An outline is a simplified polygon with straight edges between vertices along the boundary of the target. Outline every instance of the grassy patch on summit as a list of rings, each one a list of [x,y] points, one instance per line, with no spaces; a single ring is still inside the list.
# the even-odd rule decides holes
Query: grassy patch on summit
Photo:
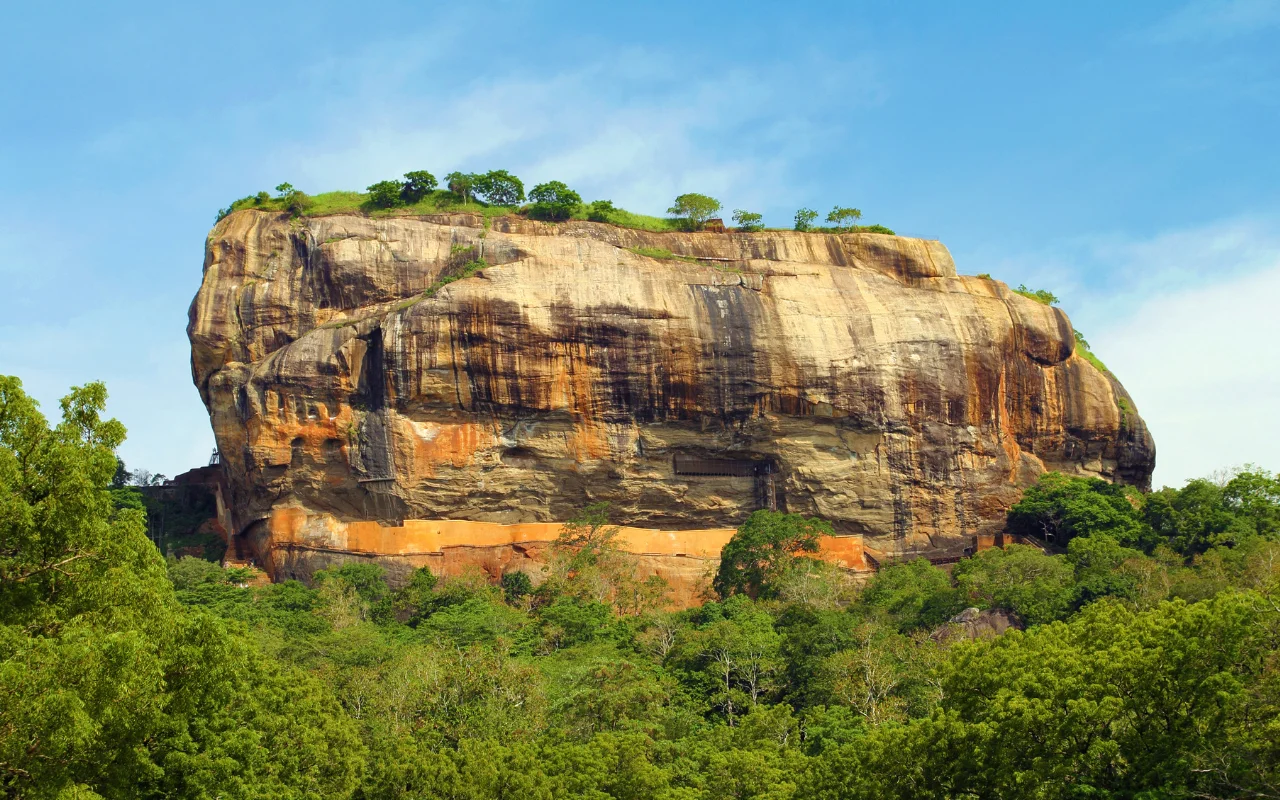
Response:
[[[528,206],[504,206],[490,205],[473,198],[465,203],[455,194],[446,190],[437,190],[429,193],[416,203],[389,208],[379,208],[373,205],[370,194],[353,191],[334,191],[309,196],[299,215],[306,217],[316,217],[341,214],[359,214],[377,218],[400,216],[419,216],[446,213],[470,213],[492,218],[518,214],[527,210]],[[672,219],[634,213],[623,209],[613,209],[608,223],[627,228],[660,232],[678,230]],[[289,211],[288,200],[281,197],[265,197],[261,194],[238,199],[231,204],[226,213],[247,209],[267,211]],[[570,218],[574,220],[588,220],[590,205],[582,204],[575,209]]]

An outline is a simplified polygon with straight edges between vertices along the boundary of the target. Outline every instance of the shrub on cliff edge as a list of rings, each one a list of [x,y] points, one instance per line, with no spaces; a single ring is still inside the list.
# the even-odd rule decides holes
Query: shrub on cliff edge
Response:
[[[404,203],[402,196],[404,186],[401,182],[392,180],[385,180],[374,183],[367,188],[369,198],[368,202],[371,207],[383,209],[399,206]]]
[[[674,217],[677,224],[687,230],[694,231],[701,230],[709,219],[715,215],[722,207],[719,201],[708,196],[696,193],[686,193],[677,197],[667,213]]]
[[[533,203],[528,210],[529,217],[537,219],[560,221],[569,219],[582,201],[579,194],[560,181],[551,181],[534,187],[529,193],[529,198]]]

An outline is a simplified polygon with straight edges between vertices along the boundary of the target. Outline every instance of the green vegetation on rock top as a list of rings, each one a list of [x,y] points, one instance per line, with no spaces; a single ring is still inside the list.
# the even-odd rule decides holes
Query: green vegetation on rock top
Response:
[[[483,174],[454,172],[445,177],[446,188],[439,190],[436,177],[423,169],[406,173],[402,180],[383,180],[370,185],[366,192],[338,191],[309,196],[286,182],[278,186],[276,197],[265,191],[239,199],[217,213],[217,221],[238,210],[288,211],[296,216],[322,216],[340,214],[361,214],[371,216],[416,216],[458,212],[478,214],[490,218],[514,214],[550,221],[584,220],[610,223],[621,227],[654,231],[701,231],[722,206],[717,199],[691,192],[677,196],[667,218],[639,214],[615,207],[609,199],[585,203],[580,195],[562,182],[552,181],[532,187],[526,199],[523,182],[506,170],[494,170]],[[818,215],[814,212],[798,212],[794,230],[834,233],[865,232],[895,235],[891,229],[881,225],[862,226],[851,224],[862,216],[858,209],[837,207],[826,217],[834,226],[821,229],[810,224]],[[765,230],[761,214],[737,210],[734,219],[742,232]],[[812,214],[802,225],[801,216],[806,213]]]

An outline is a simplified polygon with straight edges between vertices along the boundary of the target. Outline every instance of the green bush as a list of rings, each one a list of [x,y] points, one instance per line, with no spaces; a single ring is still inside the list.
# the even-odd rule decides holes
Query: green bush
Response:
[[[794,220],[794,230],[802,232],[811,230],[813,222],[819,217],[818,212],[807,208],[801,208],[796,212]]]
[[[507,602],[514,602],[532,593],[533,589],[532,581],[526,573],[518,571],[504,573],[501,578],[500,584]]]
[[[899,630],[905,632],[923,628],[932,629],[946,622],[966,607],[968,601],[963,592],[953,587],[950,577],[944,570],[931,564],[927,559],[920,558],[905,562],[889,564],[876,573],[864,590],[862,599],[868,606],[886,613]]]
[[[887,235],[896,235],[895,231],[881,224],[873,224],[864,226],[854,226],[853,229],[859,232],[880,234]]]
[[[189,589],[201,584],[216,583],[227,583],[225,571],[219,564],[192,556],[177,558],[171,555],[166,560],[167,571],[170,579],[176,589],[181,590]]]
[[[598,200],[591,203],[588,210],[588,220],[596,222],[611,222],[611,219],[616,210],[612,202],[608,200]]]
[[[405,201],[402,195],[405,185],[398,181],[392,180],[384,180],[370,185],[367,189],[369,195],[368,203],[372,208],[386,209],[403,205]]]
[[[1158,541],[1142,523],[1135,490],[1095,478],[1074,477],[1051,471],[1040,476],[1036,483],[1024,490],[1022,498],[1010,510],[1007,517],[1006,529],[1015,535],[1033,537],[1059,547],[1065,547],[1074,537],[1106,534],[1121,544],[1150,552]]]
[[[1024,284],[1020,284],[1018,288],[1013,291],[1018,294],[1045,305],[1055,305],[1059,302],[1059,298],[1048,290],[1041,289],[1037,290],[1028,289]]]

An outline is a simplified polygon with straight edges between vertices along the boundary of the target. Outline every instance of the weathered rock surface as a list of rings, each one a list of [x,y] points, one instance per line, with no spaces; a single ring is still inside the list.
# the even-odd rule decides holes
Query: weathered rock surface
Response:
[[[638,529],[686,532],[656,557],[693,557],[700,530],[715,535],[765,506],[821,516],[880,551],[957,550],[1001,527],[1005,510],[1041,472],[1052,469],[1145,486],[1154,465],[1154,442],[1120,383],[1078,355],[1068,317],[989,279],[959,276],[941,243],[875,234],[743,233],[652,233],[581,222],[553,225],[503,217],[487,229],[471,214],[373,219],[351,215],[292,220],[285,214],[241,210],[220,222],[209,235],[202,286],[189,311],[194,380],[208,408],[229,484],[228,523],[277,575],[302,575],[344,552],[385,555],[388,563],[429,564],[444,551],[408,546],[410,521],[497,523],[502,526],[563,521],[588,502],[610,500],[616,522]],[[491,570],[511,569],[520,545],[514,532],[509,543],[475,542],[506,553]],[[488,263],[475,277],[438,284],[478,257]],[[690,260],[656,260],[627,248],[661,248]],[[379,545],[351,528],[379,522]]]

